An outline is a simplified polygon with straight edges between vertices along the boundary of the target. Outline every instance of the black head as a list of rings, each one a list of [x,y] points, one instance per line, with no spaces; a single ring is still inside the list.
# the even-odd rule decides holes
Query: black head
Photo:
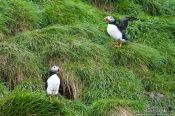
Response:
[[[115,18],[111,16],[107,16],[103,19],[110,24],[115,24],[116,22]]]
[[[51,67],[50,71],[50,75],[57,74],[60,69],[58,66],[55,65]]]

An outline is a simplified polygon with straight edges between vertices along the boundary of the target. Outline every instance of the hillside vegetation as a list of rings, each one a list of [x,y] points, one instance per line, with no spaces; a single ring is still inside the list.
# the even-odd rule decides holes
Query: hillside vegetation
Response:
[[[0,0],[0,92],[0,115],[47,115],[76,116],[125,116],[124,113],[128,116],[135,116],[137,112],[142,112],[149,107],[156,106],[161,109],[161,107],[168,107],[175,116],[175,36],[175,0],[83,0]],[[118,19],[124,16],[135,16],[140,20],[130,23],[127,32],[129,36],[129,41],[120,48],[115,48],[112,39],[106,32],[107,24],[102,19],[108,15],[112,15]],[[48,70],[53,64],[57,64],[61,68],[60,77],[62,82],[61,86],[65,89],[65,94],[49,99],[45,93],[44,82],[48,76]]]

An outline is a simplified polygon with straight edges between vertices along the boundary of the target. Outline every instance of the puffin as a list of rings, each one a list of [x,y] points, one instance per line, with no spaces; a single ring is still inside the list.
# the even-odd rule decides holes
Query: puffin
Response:
[[[46,89],[47,95],[51,96],[56,95],[58,95],[60,86],[60,79],[57,74],[60,70],[61,69],[57,66],[55,65],[51,67],[50,72],[50,77],[47,79],[46,84]]]
[[[105,18],[104,16],[104,20],[108,23],[107,30],[107,32],[115,41],[116,39],[115,43],[115,47],[121,47],[123,42],[124,44],[128,39],[127,35],[123,32],[127,29],[128,25],[128,22],[131,21],[137,20],[137,18],[133,17],[125,17],[120,19],[118,23],[117,23],[115,18],[111,16],[106,16]]]

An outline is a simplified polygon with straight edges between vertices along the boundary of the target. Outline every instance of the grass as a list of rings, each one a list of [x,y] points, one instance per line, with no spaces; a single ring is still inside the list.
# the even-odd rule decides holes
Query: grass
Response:
[[[109,98],[115,96],[119,97],[120,98],[125,98],[133,100],[137,99],[139,101],[145,100],[144,99],[142,87],[140,81],[136,79],[132,73],[125,69],[115,68],[117,69],[106,67],[98,67],[100,68],[96,68],[96,70],[92,71],[92,69],[88,68],[83,69],[76,71],[81,78],[84,77],[82,76],[87,77],[82,79],[84,83],[86,88],[84,90],[83,99],[85,102],[86,103],[90,103],[94,102],[97,98]],[[137,86],[131,83],[133,82],[137,83]],[[99,81],[98,85],[94,82]],[[126,91],[126,88],[127,87],[128,87],[127,90],[129,90],[130,91]],[[130,86],[126,86],[127,85],[128,85]]]
[[[67,100],[61,97],[56,98],[56,97],[49,100],[45,95],[37,93],[24,92],[20,92],[16,91],[12,93],[14,95],[9,96],[5,96],[7,97],[3,99],[1,103],[1,110],[0,114],[2,115],[6,114],[7,115],[60,115],[71,116],[75,115],[79,116],[83,115],[87,115],[85,112],[85,106],[83,105],[79,102],[74,103],[74,102]],[[8,106],[8,107],[5,106],[9,105]],[[32,107],[29,107],[30,106]]]
[[[94,11],[91,7],[80,2],[76,2],[63,0],[64,1],[53,1],[47,2],[43,5],[44,17],[45,17],[44,21],[44,25],[46,24],[51,25],[49,24],[54,24],[71,25],[76,24],[80,22],[87,22],[96,23],[94,22],[99,21],[99,17],[96,17],[94,12]],[[91,9],[88,11],[85,9],[87,9]],[[77,12],[80,15],[76,15]],[[101,15],[97,14],[96,15],[100,15],[99,16]]]
[[[39,27],[40,20],[40,16],[39,11],[36,5],[31,2],[29,2],[21,0],[17,1],[18,0],[9,0],[5,1],[1,0],[0,3],[1,4],[0,8],[2,12],[0,14],[1,18],[0,25],[1,29],[0,31],[4,36],[7,35],[14,35],[14,34],[22,31],[31,30]]]
[[[102,99],[95,102],[90,106],[91,111],[91,115],[100,116],[98,115],[103,116],[114,114],[116,113],[116,115],[121,115],[127,114],[128,116],[133,115],[134,112],[130,112],[129,108],[130,109],[132,109],[133,106],[135,106],[135,109],[139,108],[139,109],[143,106],[138,103],[133,101],[126,100],[126,99],[124,100],[113,98],[109,99]],[[124,110],[122,111],[120,111],[121,107]],[[124,114],[122,112],[124,111]]]
[[[0,21],[0,56],[7,57],[7,61],[0,64],[0,97],[2,98],[0,104],[0,115],[7,115],[60,115],[75,116],[88,115],[102,116],[111,115],[120,115],[124,112],[129,115],[135,115],[135,111],[143,111],[146,107],[153,105],[149,102],[151,93],[159,94],[163,94],[164,99],[171,100],[174,104],[174,87],[175,65],[174,25],[173,2],[169,1],[163,4],[164,0],[156,1],[149,0],[143,1],[135,0],[131,1],[125,0],[112,1],[82,0],[68,0],[58,1],[54,0],[50,1],[46,0],[12,0],[4,1],[0,0],[0,8],[3,12],[0,13],[1,18]],[[129,24],[128,30],[126,32],[130,37],[129,42],[125,44],[119,49],[113,47],[113,41],[106,32],[106,24],[102,20],[105,15],[112,15],[118,18],[124,15],[130,15],[138,17],[139,20]],[[65,92],[64,95],[67,99],[71,95],[72,100],[68,100],[61,96],[53,98],[52,100],[45,96],[44,81],[47,79],[49,67],[54,64],[60,65],[61,70],[60,75],[64,89],[69,88],[69,92]],[[95,4],[99,7],[103,6],[105,9],[101,10],[88,3],[89,2]],[[158,102],[159,106],[167,106],[166,101]],[[107,7],[108,12],[104,11]]]
[[[2,97],[7,94],[8,94],[8,90],[2,82],[0,84],[0,97]]]
[[[151,15],[174,15],[174,13],[172,12],[174,9],[174,2],[172,1],[167,1],[168,4],[166,4],[164,0],[147,0],[143,1],[139,0],[134,0],[134,2],[142,6],[144,11],[150,14]]]
[[[173,11],[174,11],[175,8],[174,5],[175,4],[173,0],[167,0],[169,1],[161,0],[143,0],[145,1],[139,0],[130,0],[132,1],[126,0],[83,0],[93,4],[98,7],[109,12],[119,12],[121,14],[133,15],[137,15],[141,13],[142,15],[142,11],[149,15],[155,16],[170,15],[175,15]]]
[[[41,70],[42,66],[40,62],[42,61],[36,59],[38,58],[33,54],[26,50],[22,49],[15,44],[9,44],[5,42],[6,43],[0,43],[0,50],[1,56],[6,56],[8,58],[4,65],[1,65],[1,76],[3,81],[5,81],[9,82],[9,86],[13,88],[18,82],[28,78],[36,78],[41,76],[43,71]]]

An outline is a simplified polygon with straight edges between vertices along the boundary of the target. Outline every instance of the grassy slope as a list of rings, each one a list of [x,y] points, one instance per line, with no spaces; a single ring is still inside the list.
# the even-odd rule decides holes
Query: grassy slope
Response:
[[[0,74],[1,80],[11,92],[8,92],[4,85],[0,83],[0,94],[2,98],[0,115],[6,113],[10,115],[13,114],[19,115],[42,114],[49,113],[53,115],[108,115],[120,106],[133,110],[143,110],[146,105],[150,105],[148,101],[149,97],[145,94],[155,93],[153,94],[162,93],[165,99],[169,99],[174,103],[175,65],[175,51],[174,36],[175,30],[174,26],[175,22],[171,22],[175,19],[173,12],[170,12],[175,8],[170,5],[174,3],[170,2],[164,5],[159,5],[163,0],[159,3],[158,1],[148,0],[143,3],[139,0],[133,0],[131,4],[127,0],[119,1],[117,5],[114,3],[114,14],[107,13],[92,6],[85,0],[59,0],[48,1],[26,0],[10,0],[6,1],[0,0],[0,8],[3,12],[0,13],[1,18],[0,21],[0,56],[8,56],[7,62],[0,66]],[[79,88],[74,92],[80,96],[74,101],[66,100],[61,97],[51,101],[45,96],[42,79],[46,76],[48,68],[52,64],[58,64],[63,70],[63,78],[67,78],[69,84]],[[136,15],[140,20],[130,24],[128,31],[130,37],[130,41],[120,49],[114,48],[112,39],[106,34],[106,24],[102,20],[104,16],[109,15],[120,16],[125,15]],[[23,103],[27,108],[21,108]],[[154,5],[157,7],[148,7]],[[165,105],[166,101],[161,104]]]

